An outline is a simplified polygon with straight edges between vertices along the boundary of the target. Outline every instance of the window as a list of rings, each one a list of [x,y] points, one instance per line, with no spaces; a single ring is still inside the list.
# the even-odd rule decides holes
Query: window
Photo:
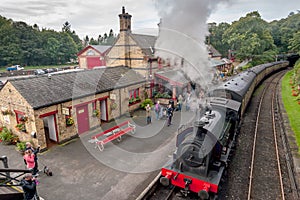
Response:
[[[25,117],[25,113],[18,111],[15,110],[17,124],[24,122]]]
[[[135,98],[139,97],[139,88],[132,90],[129,91],[129,99]]]

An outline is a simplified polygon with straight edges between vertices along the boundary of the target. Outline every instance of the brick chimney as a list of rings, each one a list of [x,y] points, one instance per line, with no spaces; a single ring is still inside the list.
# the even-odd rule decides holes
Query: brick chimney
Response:
[[[122,10],[122,14],[119,14],[120,22],[120,32],[123,31],[127,31],[131,32],[131,17],[133,16],[129,15],[131,14],[125,13],[125,8],[123,5]]]

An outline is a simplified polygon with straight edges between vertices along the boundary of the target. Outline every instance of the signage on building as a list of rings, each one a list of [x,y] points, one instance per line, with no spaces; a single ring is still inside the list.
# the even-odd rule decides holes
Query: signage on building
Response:
[[[3,110],[3,112],[8,110],[8,108],[7,107],[3,107],[2,105],[1,110],[2,112]]]
[[[3,120],[6,124],[10,124],[10,119],[9,115],[3,115]]]
[[[69,110],[69,108],[62,108],[62,114],[65,115],[70,115]]]
[[[112,100],[116,100],[116,94],[110,94],[110,99]]]

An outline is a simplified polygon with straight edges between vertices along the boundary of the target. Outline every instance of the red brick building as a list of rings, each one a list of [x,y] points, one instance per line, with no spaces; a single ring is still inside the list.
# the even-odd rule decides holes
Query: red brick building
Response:
[[[107,61],[106,55],[109,50],[111,47],[112,46],[98,45],[90,45],[86,47],[77,54],[79,63],[79,67],[83,69],[93,69],[94,67],[105,66],[106,66],[106,59]]]

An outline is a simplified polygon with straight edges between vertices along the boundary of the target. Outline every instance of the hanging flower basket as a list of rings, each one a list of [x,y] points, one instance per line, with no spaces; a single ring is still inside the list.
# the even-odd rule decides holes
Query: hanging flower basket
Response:
[[[15,126],[17,130],[21,131],[26,132],[25,124],[24,123],[20,123]]]
[[[26,116],[22,116],[20,119],[21,122],[27,122],[28,121],[28,117]]]
[[[111,110],[115,110],[117,108],[117,104],[115,102],[111,104]]]
[[[68,126],[72,126],[74,123],[74,119],[72,117],[68,117],[66,120],[66,125]]]
[[[99,117],[100,113],[101,112],[97,109],[96,108],[93,112],[93,117]]]
[[[6,115],[12,115],[12,112],[10,110],[6,110],[1,112],[3,113],[1,114]]]

